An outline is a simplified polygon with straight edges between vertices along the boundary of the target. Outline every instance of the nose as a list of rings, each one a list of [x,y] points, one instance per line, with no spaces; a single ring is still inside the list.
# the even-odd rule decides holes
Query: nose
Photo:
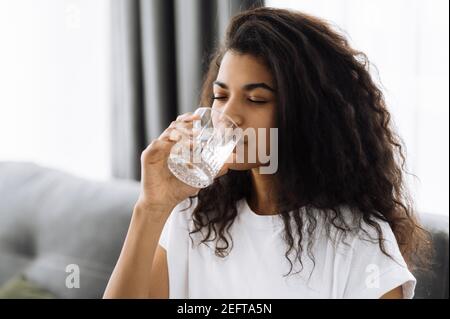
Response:
[[[230,117],[238,127],[241,127],[244,121],[242,114],[238,110],[242,108],[236,103],[228,103],[223,110],[223,113]]]

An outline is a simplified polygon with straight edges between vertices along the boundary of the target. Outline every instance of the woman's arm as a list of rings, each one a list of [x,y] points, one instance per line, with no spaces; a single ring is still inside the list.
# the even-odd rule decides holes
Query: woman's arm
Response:
[[[402,286],[399,286],[383,295],[380,299],[403,299],[403,291]]]
[[[181,128],[188,129],[192,128],[192,120],[199,119],[197,115],[184,114],[175,121],[155,140],[144,150],[141,156],[141,192],[138,200],[135,205],[127,235],[120,255],[104,293],[104,298],[135,298],[168,297],[167,263],[164,249],[158,247],[158,242],[165,223],[172,210],[182,201],[190,196],[195,195],[199,190],[181,182],[170,172],[167,166],[167,159],[173,145],[182,137],[189,138]]]
[[[152,284],[152,288],[150,290],[150,298],[169,298],[169,285],[168,264],[166,254],[166,250],[162,246],[158,245],[156,251],[151,273],[151,277],[150,280]]]
[[[162,248],[158,247],[158,241],[163,227],[168,215],[172,209],[169,207],[145,207],[137,203],[134,209],[130,225],[121,253],[104,294],[103,298],[147,298],[151,297],[162,298],[168,298],[167,264],[165,260],[165,252]],[[158,249],[157,258],[155,258],[155,254]]]

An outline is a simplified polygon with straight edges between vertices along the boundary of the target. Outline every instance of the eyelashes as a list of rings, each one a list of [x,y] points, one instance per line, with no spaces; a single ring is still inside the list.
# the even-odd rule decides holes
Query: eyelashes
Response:
[[[252,103],[259,104],[264,104],[268,102],[266,101],[259,101],[248,99],[246,99]],[[225,97],[221,97],[211,96],[211,101],[218,100],[223,100],[227,98]]]

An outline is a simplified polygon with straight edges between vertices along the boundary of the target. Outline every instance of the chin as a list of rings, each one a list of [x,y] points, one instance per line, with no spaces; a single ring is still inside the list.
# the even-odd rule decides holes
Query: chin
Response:
[[[229,165],[229,169],[231,170],[242,171],[249,170],[255,168],[262,166],[261,165],[257,163],[232,163]]]
[[[239,171],[252,170],[250,169],[256,168],[261,166],[261,164],[259,163],[245,163],[247,162],[239,163],[237,160],[237,154],[234,152],[233,152],[227,162],[229,163],[228,165],[228,169]],[[230,162],[231,160],[231,164]]]

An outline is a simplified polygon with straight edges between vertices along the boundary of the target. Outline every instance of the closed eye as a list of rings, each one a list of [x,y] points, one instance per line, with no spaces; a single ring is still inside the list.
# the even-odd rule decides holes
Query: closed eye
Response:
[[[264,104],[268,102],[266,101],[260,101],[256,100],[248,99],[250,102],[258,104]]]
[[[249,101],[253,103],[260,104],[264,104],[268,102],[266,101],[258,100],[246,99]],[[219,97],[213,96],[210,98],[213,100],[223,100],[227,98],[228,97],[223,97],[217,96]]]
[[[227,98],[225,97],[220,97],[212,96],[211,99],[214,100],[222,100]]]

